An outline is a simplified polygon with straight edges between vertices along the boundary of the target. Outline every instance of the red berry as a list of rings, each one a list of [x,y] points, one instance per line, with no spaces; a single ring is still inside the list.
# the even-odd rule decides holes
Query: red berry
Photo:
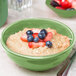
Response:
[[[28,42],[27,37],[27,35],[25,34],[23,35],[22,35],[20,39],[25,42]]]
[[[72,6],[72,2],[69,0],[62,0],[61,3],[62,8],[67,9],[67,8],[71,8]]]
[[[33,37],[36,38],[34,37],[38,37],[38,33],[33,33]]]
[[[38,33],[33,33],[33,36],[34,38],[37,37],[39,38],[39,42],[43,42],[43,40],[42,40],[38,37]]]
[[[52,32],[48,32],[48,33],[44,40],[46,43],[46,41],[50,41],[51,40],[53,36]]]
[[[33,48],[44,47],[46,45],[45,42],[36,42],[38,43],[33,42],[29,42],[28,44],[29,48]]]
[[[65,10],[61,7],[55,7],[58,9]]]

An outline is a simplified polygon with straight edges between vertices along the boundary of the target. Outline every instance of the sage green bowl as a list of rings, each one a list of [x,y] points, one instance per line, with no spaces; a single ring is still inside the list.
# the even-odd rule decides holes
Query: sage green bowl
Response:
[[[53,0],[46,0],[46,5],[56,13],[60,16],[66,18],[70,18],[76,16],[76,10],[72,11],[63,10],[57,9],[50,5],[50,2]]]
[[[60,22],[48,19],[25,19],[27,20],[22,20],[17,22],[13,24],[12,24],[5,29],[4,30],[2,33],[2,35],[1,42],[5,50],[5,51],[10,58],[17,64],[20,66],[30,70],[37,71],[43,71],[47,70],[51,68],[53,68],[60,64],[67,58],[71,51],[73,47],[75,40],[74,34],[70,28],[64,24]],[[24,29],[25,28],[43,28],[41,29],[46,28],[51,28],[57,30],[58,33],[68,36],[70,39],[71,37],[70,43],[70,47],[69,47],[65,50],[59,53],[53,55],[43,56],[35,57],[37,56],[32,56],[22,55],[14,52],[7,47],[6,42],[7,38],[11,35],[19,31]]]

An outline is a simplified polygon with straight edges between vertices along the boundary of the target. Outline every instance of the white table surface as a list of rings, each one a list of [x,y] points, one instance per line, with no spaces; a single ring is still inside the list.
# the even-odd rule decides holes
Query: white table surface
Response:
[[[7,11],[9,11],[8,13],[8,17],[7,24],[6,24],[2,27],[0,29],[0,37],[1,39],[1,34],[4,28],[6,28],[10,24],[14,22],[22,19],[31,18],[47,18],[57,20],[62,22],[66,24],[74,31],[74,32],[76,36],[76,17],[70,19],[69,17],[68,19],[62,18],[58,16],[51,10],[46,6],[45,1],[46,0],[33,0],[33,6],[30,8],[25,9],[24,11],[20,12],[10,9]],[[62,64],[57,67],[45,72],[35,72],[24,69],[15,64],[6,54],[4,51],[3,47],[1,46],[1,42],[0,45],[0,76],[57,76],[57,72],[59,71],[63,64]],[[69,71],[68,76],[76,76],[76,57]]]

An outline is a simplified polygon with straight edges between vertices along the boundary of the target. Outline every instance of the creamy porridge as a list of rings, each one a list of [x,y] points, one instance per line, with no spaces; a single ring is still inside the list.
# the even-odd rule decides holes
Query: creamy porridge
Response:
[[[38,56],[43,56],[55,54],[60,52],[63,51],[70,46],[70,39],[66,36],[64,36],[56,32],[57,31],[50,28],[45,29],[46,31],[52,33],[52,37],[49,37],[50,36],[50,34],[47,38],[47,36],[42,40],[43,39],[39,39],[42,41],[38,42],[28,42],[28,40],[26,41],[22,41],[21,39],[22,35],[26,35],[26,33],[28,30],[32,30],[33,33],[39,33],[41,29],[34,28],[30,29],[28,28],[23,29],[25,30],[20,31],[17,33],[10,35],[6,42],[8,48],[17,53],[23,54],[23,55]],[[46,44],[47,46],[46,41],[48,38],[50,38],[49,42],[50,40],[52,44],[52,46],[50,48],[46,46]],[[33,48],[31,48],[29,47],[29,43],[32,43],[33,46],[34,44]],[[39,48],[38,46],[39,44]]]

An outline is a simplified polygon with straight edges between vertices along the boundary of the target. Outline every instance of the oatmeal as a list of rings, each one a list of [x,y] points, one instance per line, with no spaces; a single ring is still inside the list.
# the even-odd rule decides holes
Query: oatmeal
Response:
[[[20,31],[17,33],[10,35],[6,42],[8,48],[17,53],[25,55],[36,56],[43,56],[55,54],[60,52],[63,51],[70,46],[70,41],[68,37],[66,36],[64,36],[56,32],[57,31],[50,28],[46,29],[47,33],[45,32],[47,35],[46,36],[41,34],[38,34],[39,35],[38,36],[35,35],[40,32],[41,29],[33,28],[34,29],[25,28],[24,30]],[[33,34],[34,34],[34,35],[30,37],[29,36],[28,40],[27,37],[25,37],[26,33],[28,30],[32,30],[32,32],[29,31],[27,34],[29,34],[29,32]],[[35,37],[33,41],[32,40],[34,36],[35,36],[36,36],[36,37]],[[21,40],[22,35],[24,35],[22,39]],[[39,38],[37,37],[39,36],[41,38],[40,40]],[[27,38],[25,39],[23,38]],[[48,45],[49,43],[49,47]]]

